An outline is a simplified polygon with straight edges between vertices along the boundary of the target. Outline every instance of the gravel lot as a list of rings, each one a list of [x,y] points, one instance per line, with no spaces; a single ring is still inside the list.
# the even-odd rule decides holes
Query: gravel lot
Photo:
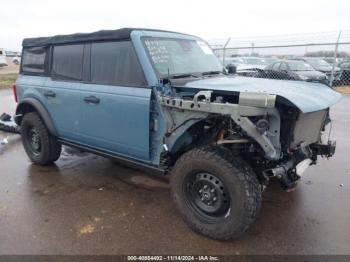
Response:
[[[147,175],[142,172],[123,167],[101,157],[66,148],[56,165],[47,167],[36,166],[30,163],[23,149],[19,136],[6,134],[0,131],[0,139],[8,136],[9,144],[0,147],[0,229],[0,254],[179,254],[350,254],[350,236],[349,232],[350,210],[350,163],[349,159],[350,145],[350,96],[346,96],[333,108],[332,113],[334,120],[332,136],[337,139],[338,145],[335,157],[329,161],[321,158],[319,165],[310,167],[299,183],[297,190],[291,194],[283,191],[273,182],[263,195],[263,205],[257,221],[251,229],[241,239],[231,242],[221,242],[212,240],[196,234],[188,229],[175,210],[170,197],[167,178]],[[0,90],[0,113],[4,112],[13,113],[15,106],[12,96],[11,90]]]

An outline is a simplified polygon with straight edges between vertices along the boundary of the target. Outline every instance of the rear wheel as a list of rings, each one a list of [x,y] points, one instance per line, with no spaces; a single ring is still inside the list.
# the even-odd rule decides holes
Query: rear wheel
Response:
[[[22,142],[25,150],[27,154],[31,161],[37,164],[44,165],[51,164],[59,158],[61,151],[61,144],[58,143],[55,137],[50,134],[41,118],[37,113],[33,112],[34,113],[28,113],[24,115],[21,125],[21,132]]]
[[[261,204],[261,188],[252,169],[237,156],[232,156],[228,150],[221,148],[203,148],[201,149],[195,149],[186,153],[177,161],[172,172],[171,179],[171,185],[172,195],[176,205],[183,217],[186,223],[195,231],[212,238],[223,240],[235,239],[242,235],[255,220],[256,216]]]

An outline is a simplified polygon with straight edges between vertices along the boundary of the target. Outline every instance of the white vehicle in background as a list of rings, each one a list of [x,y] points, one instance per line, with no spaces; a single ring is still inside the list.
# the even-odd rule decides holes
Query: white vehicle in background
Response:
[[[12,61],[15,65],[19,65],[21,61],[21,57],[20,56],[17,56],[13,57]]]
[[[4,49],[0,48],[0,67],[6,66],[8,65],[6,59],[6,54]]]
[[[225,67],[229,65],[235,65],[237,68],[237,66],[245,63],[243,59],[239,57],[226,57],[224,63],[224,65]]]
[[[237,74],[245,76],[252,76],[259,70],[263,70],[265,67],[278,60],[278,59],[274,58],[254,57],[250,57],[246,56],[246,57],[227,58],[227,63],[225,59],[225,61],[226,67],[228,64],[232,64],[236,66],[236,68]]]
[[[243,63],[245,64],[241,65],[241,69],[263,69],[267,66],[276,61],[277,59],[272,58],[256,57],[239,57],[245,62]]]

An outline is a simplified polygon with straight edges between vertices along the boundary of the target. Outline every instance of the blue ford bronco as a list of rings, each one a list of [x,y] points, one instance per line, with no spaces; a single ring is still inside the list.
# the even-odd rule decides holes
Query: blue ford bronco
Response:
[[[84,34],[60,35],[51,37],[29,38],[23,40],[23,57],[18,78],[14,89],[18,102],[14,121],[20,126],[24,149],[33,163],[41,165],[53,164],[60,156],[62,144],[104,156],[157,173],[169,174],[172,196],[178,210],[190,228],[209,237],[222,240],[234,239],[242,235],[255,220],[261,204],[261,194],[271,179],[277,179],[285,190],[294,190],[297,181],[308,166],[316,163],[318,156],[331,157],[335,151],[335,142],[329,140],[322,143],[322,132],[330,121],[329,108],[341,98],[339,94],[323,84],[297,81],[286,81],[236,76],[232,67],[227,72],[206,42],[195,36],[159,30],[122,28],[118,30],[107,30]]]

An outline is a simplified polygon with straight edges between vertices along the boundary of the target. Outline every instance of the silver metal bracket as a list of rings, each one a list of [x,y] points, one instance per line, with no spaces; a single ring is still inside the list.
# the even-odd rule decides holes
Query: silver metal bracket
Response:
[[[230,115],[234,122],[239,126],[252,138],[261,146],[265,153],[265,157],[271,160],[275,160],[279,159],[281,154],[280,139],[280,116],[278,110],[274,107],[274,103],[275,97],[268,97],[264,96],[264,102],[260,103],[257,99],[253,99],[253,103],[260,106],[252,106],[228,103],[223,103],[211,102],[211,95],[212,91],[200,91],[195,95],[193,100],[187,100],[161,95],[159,97],[160,104],[166,107],[199,112],[226,115]],[[269,116],[270,124],[270,131],[263,134],[261,134],[258,130],[253,122],[248,118],[252,116],[263,116],[267,114]],[[245,100],[245,104],[249,103],[246,98]],[[245,98],[248,97],[245,93]]]

